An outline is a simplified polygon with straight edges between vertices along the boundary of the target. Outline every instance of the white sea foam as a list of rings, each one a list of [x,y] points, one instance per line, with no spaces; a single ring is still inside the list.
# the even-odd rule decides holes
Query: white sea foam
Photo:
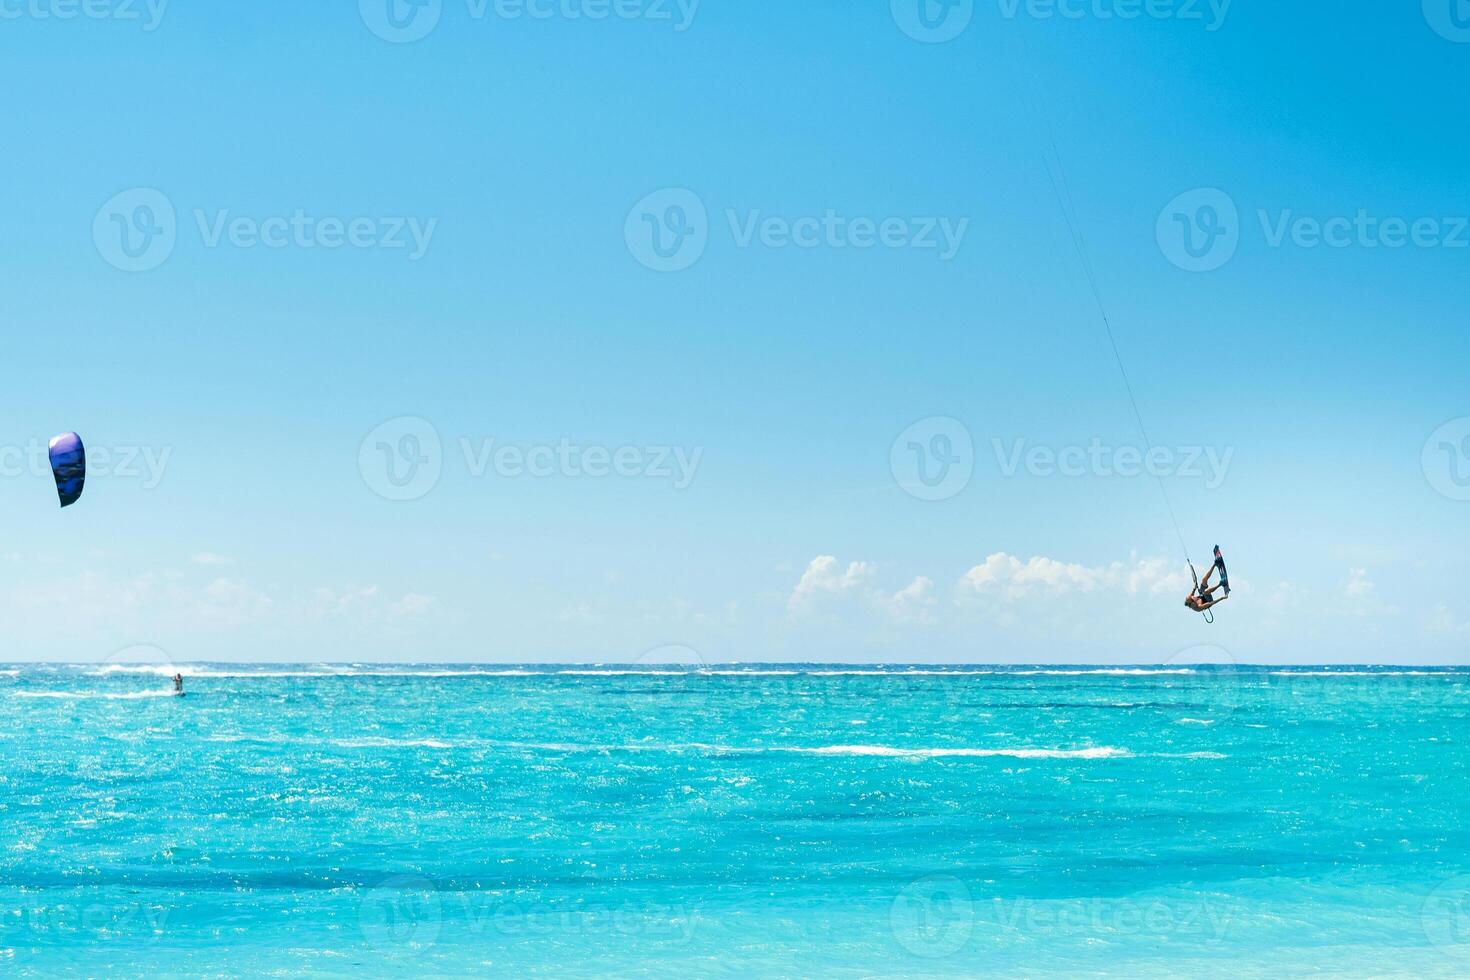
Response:
[[[701,670],[697,672],[701,675],[720,676],[799,676],[804,672],[796,670],[746,670]]]
[[[685,676],[692,671],[648,670],[605,670],[583,669],[567,669],[554,672],[559,676]]]
[[[637,744],[553,743],[501,743],[506,747],[569,753],[600,752],[695,752],[738,755],[783,754],[886,757],[919,759],[954,757],[1009,757],[1027,759],[1098,759],[1131,757],[1132,753],[1125,749],[1104,746],[1078,749],[939,747],[900,747],[877,745],[783,746],[736,746],[705,743],[651,743]]]
[[[1190,718],[1189,717],[1178,719],[1177,724],[1189,724],[1206,726],[1215,724],[1215,720]]]
[[[188,678],[247,679],[393,677],[415,678],[584,676],[589,677],[645,676],[652,677],[715,676],[753,679],[799,676],[824,677],[898,677],[1049,676],[1146,676],[1191,675],[1201,672],[1193,668],[1104,667],[1015,669],[996,667],[978,667],[966,669],[838,667],[819,669],[785,669],[732,668],[679,665],[680,669],[665,669],[595,665],[557,669],[495,668],[480,666],[453,667],[408,665],[320,664],[256,670],[194,664],[142,663],[134,664],[85,664],[67,665],[91,676],[144,675],[171,677],[176,673]],[[1315,673],[1281,671],[1278,676],[1335,676],[1397,674],[1417,676],[1438,673],[1425,671],[1382,672],[1342,671]],[[0,674],[17,676],[20,671],[6,670]]]
[[[775,751],[822,755],[875,756],[906,758],[987,757],[1001,756],[1025,759],[1098,759],[1127,757],[1132,754],[1123,748],[1101,747],[1071,750],[1024,748],[1001,749],[957,748],[905,748],[870,745],[836,745],[813,748],[783,748]]]
[[[1094,669],[1040,669],[1000,672],[1014,674],[1027,675],[1068,676],[1103,675],[1122,676],[1183,675],[1189,675],[1199,673],[1195,668],[1161,668],[1157,669],[1139,668],[1096,668]]]
[[[189,677],[195,668],[179,667],[169,664],[108,664],[85,670],[89,676],[108,676],[113,674],[172,676],[177,673],[184,673]]]
[[[1330,671],[1272,671],[1269,676],[1307,677],[1408,676],[1432,676],[1463,677],[1470,676],[1463,672],[1453,671],[1391,670],[1376,671],[1350,670]]]
[[[207,742],[228,743],[286,744],[301,744],[300,740],[284,735],[257,735],[235,734],[215,734],[205,738]]]
[[[363,671],[347,676],[395,676],[436,677],[479,676],[489,677],[512,676],[538,676],[545,672],[517,669],[507,669],[505,670],[433,670],[411,671]]]
[[[150,690],[146,691],[122,692],[34,691],[13,691],[13,696],[18,698],[78,700],[131,700],[177,696],[174,690]]]
[[[703,753],[721,755],[783,754],[921,759],[957,757],[1006,757],[1022,759],[1102,759],[1131,757],[1133,753],[1125,749],[1106,746],[1075,749],[944,747],[899,747],[879,745],[779,746],[737,746],[706,743],[627,743],[620,744],[499,742],[475,739],[447,741],[429,738],[396,738],[367,736],[358,738],[334,739],[325,743],[342,748],[488,748],[573,754],[594,753]],[[216,741],[274,741],[245,735],[215,736]]]
[[[817,676],[981,676],[1086,676],[1090,675],[1137,676],[1196,674],[1198,670],[1187,668],[1168,668],[1156,669],[1134,668],[1052,669],[1036,668],[1023,670],[1003,669],[935,670],[931,669],[897,670],[827,670],[802,672]]]
[[[384,737],[365,737],[356,739],[337,739],[330,741],[332,745],[345,748],[392,747],[421,747],[445,749],[456,747],[453,744],[435,739],[396,739]]]
[[[87,671],[90,676],[105,676],[115,674],[136,675],[140,674],[173,677],[176,673],[188,678],[226,678],[241,679],[264,678],[405,677],[512,676],[534,676],[541,672],[519,669],[397,669],[346,667],[316,667],[312,669],[282,670],[234,670],[194,665],[129,664],[113,664],[94,668]]]

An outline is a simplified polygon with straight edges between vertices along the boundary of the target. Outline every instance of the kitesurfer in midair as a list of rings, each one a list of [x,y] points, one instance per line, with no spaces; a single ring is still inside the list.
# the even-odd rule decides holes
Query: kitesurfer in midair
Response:
[[[1185,600],[1185,605],[1195,611],[1202,613],[1230,596],[1230,589],[1226,575],[1223,557],[1218,544],[1214,550],[1215,562],[1207,572],[1203,580],[1198,583],[1195,590],[1190,593]],[[1210,586],[1210,579],[1216,572],[1220,572],[1220,581],[1214,586]],[[1218,599],[1214,598],[1214,593],[1222,588],[1224,592]]]
[[[1217,585],[1213,587],[1208,586],[1209,579],[1215,569],[1211,568],[1198,590],[1189,594],[1185,601],[1186,606],[1195,611],[1202,612],[1224,600],[1228,596],[1222,596],[1216,600],[1212,594],[1222,586]]]

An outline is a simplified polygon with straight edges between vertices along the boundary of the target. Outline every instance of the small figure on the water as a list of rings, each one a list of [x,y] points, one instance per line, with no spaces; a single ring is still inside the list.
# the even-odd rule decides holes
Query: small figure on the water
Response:
[[[181,673],[176,673],[173,679],[176,694],[182,695],[184,693],[183,686],[183,678]]]

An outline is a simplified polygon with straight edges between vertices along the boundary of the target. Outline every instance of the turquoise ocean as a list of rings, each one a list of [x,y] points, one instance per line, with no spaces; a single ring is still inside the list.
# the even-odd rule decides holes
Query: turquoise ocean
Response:
[[[0,667],[0,975],[19,976],[962,976],[1470,976],[1470,672],[1433,668],[1011,667],[446,667],[188,665],[185,698],[172,697],[171,667],[117,665]]]

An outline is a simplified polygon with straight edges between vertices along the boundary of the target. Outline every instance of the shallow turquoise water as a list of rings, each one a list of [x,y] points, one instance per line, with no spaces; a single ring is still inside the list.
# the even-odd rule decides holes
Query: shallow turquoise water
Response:
[[[1460,976],[1470,973],[1470,672],[1298,669],[738,668],[733,669],[188,667],[188,696],[174,699],[159,674],[135,667],[15,667],[0,672],[0,974],[165,976],[250,974],[603,976],[1344,975]]]

